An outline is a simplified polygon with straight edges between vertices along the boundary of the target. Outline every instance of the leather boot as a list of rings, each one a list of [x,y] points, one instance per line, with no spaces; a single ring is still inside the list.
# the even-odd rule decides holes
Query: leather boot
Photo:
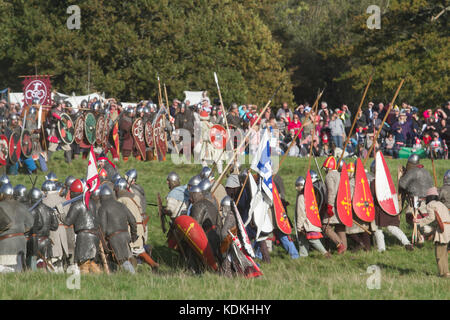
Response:
[[[88,274],[89,272],[89,261],[85,261],[84,263],[80,264],[79,265],[79,269],[81,274]]]
[[[159,264],[154,261],[146,252],[142,253],[137,256],[139,257],[145,262],[153,268],[158,268],[159,266]]]
[[[93,261],[95,260],[91,260],[89,264],[89,269],[91,273],[97,274],[102,273],[102,271],[100,267]]]

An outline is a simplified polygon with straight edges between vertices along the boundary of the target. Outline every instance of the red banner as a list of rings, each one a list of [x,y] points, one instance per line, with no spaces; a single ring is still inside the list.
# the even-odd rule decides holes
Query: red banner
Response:
[[[31,105],[34,98],[39,99],[39,105],[46,105],[50,106],[52,104],[51,95],[51,84],[49,75],[39,75],[37,76],[26,76],[22,83],[23,84],[24,102],[25,105]]]

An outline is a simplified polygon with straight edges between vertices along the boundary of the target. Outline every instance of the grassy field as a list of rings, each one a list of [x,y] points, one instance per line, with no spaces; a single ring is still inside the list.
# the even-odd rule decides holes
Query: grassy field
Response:
[[[224,278],[208,272],[202,276],[194,276],[183,270],[178,254],[167,247],[165,237],[161,231],[156,207],[148,206],[146,211],[150,216],[149,242],[153,247],[153,256],[161,265],[160,270],[156,273],[146,266],[140,265],[135,276],[120,272],[110,275],[91,275],[81,276],[80,289],[71,290],[67,288],[66,282],[70,275],[64,274],[50,274],[42,272],[0,275],[0,299],[195,299],[377,299],[450,299],[450,280],[438,278],[433,245],[430,241],[421,249],[416,249],[412,252],[407,252],[402,245],[385,232],[387,251],[379,254],[374,248],[371,252],[346,253],[340,256],[334,255],[329,261],[316,252],[312,252],[309,257],[291,260],[282,247],[274,246],[270,264],[260,263],[264,275],[258,279]],[[162,162],[138,162],[133,159],[125,163],[119,163],[120,174],[131,168],[138,169],[138,183],[144,187],[148,202],[156,203],[156,195],[159,191],[164,197],[168,191],[165,179],[168,173],[174,170],[182,177],[182,183],[186,183],[190,177],[200,171],[201,165],[184,165],[174,166],[171,161]],[[297,176],[304,175],[308,161],[304,159],[287,159],[280,171],[285,183],[287,198],[291,205],[288,209],[289,216],[293,217],[296,192],[293,186]],[[53,155],[50,167],[62,181],[70,174],[81,178],[85,176],[87,160],[78,160],[69,165],[64,162],[62,150]],[[366,272],[370,265],[377,265],[381,271],[381,289],[368,289],[366,282],[371,275]],[[436,160],[436,166],[438,185],[442,185],[442,178],[446,169],[450,168],[450,160]],[[407,160],[387,160],[392,176],[396,177],[398,164],[405,164]],[[14,185],[20,183],[30,187],[30,179],[24,175],[10,177]],[[402,228],[410,239],[412,231],[406,224],[402,215]],[[39,172],[38,187],[43,183],[45,174]],[[421,160],[426,168],[431,171],[431,161]],[[320,166],[324,159],[317,159]]]

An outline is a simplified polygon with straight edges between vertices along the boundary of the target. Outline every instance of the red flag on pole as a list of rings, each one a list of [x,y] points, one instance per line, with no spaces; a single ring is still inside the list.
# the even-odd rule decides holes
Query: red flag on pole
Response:
[[[88,165],[87,171],[86,184],[86,188],[84,192],[84,201],[85,205],[89,208],[89,201],[90,195],[100,186],[99,179],[97,165],[97,163],[95,155],[93,148],[93,146],[91,146]]]

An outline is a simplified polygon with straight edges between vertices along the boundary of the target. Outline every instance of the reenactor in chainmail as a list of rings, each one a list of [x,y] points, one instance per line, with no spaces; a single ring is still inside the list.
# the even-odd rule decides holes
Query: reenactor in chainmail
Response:
[[[319,180],[319,176],[314,170],[310,170],[310,173],[313,186],[316,199],[321,219],[323,219],[326,217],[327,209],[327,191],[325,183],[320,179]]]
[[[136,169],[131,169],[125,173],[124,177],[128,184],[129,191],[138,197],[140,204],[142,218],[144,231],[144,237],[146,241],[148,238],[148,229],[147,225],[148,223],[149,217],[146,213],[147,201],[146,202],[145,192],[141,185],[137,184],[137,180],[138,176]]]
[[[219,203],[215,196],[211,193],[212,184],[211,183],[209,179],[204,179],[199,183],[198,187],[199,186],[202,192],[205,199],[209,201],[215,206],[218,211],[219,209]]]
[[[115,191],[117,200],[121,203],[125,205],[135,218],[137,226],[137,239],[130,244],[132,253],[136,257],[138,257],[148,264],[153,268],[158,268],[159,266],[151,257],[149,253],[146,250],[145,246],[146,242],[144,225],[143,224],[143,220],[141,204],[139,197],[133,193],[128,190],[128,182],[122,178],[117,180],[114,186],[114,191]]]
[[[28,211],[26,206],[13,198],[13,187],[9,182],[0,186],[0,216],[6,216],[10,222],[7,227],[3,232],[0,232],[0,272],[18,272],[22,271],[25,265],[25,258],[27,247],[27,241],[25,235],[33,226],[34,220],[32,216]],[[6,221],[3,217],[2,221]]]
[[[322,221],[323,229],[326,236],[336,245],[339,255],[347,250],[347,241],[345,229],[345,225],[340,222],[336,216],[337,214],[337,210],[335,206],[336,200],[340,179],[340,174],[337,169],[336,159],[330,155],[322,165],[327,173],[325,178],[325,182],[327,189],[327,216]]]
[[[95,205],[91,204],[89,207],[84,204],[83,197],[71,203],[70,208],[65,219],[60,215],[60,219],[67,226],[73,225],[76,236],[75,251],[75,262],[77,263],[82,274],[91,273],[101,273],[101,270],[95,261],[96,257],[99,252],[99,232],[98,227],[99,227],[95,212]],[[72,184],[70,188],[70,197],[73,199],[83,194],[83,183],[77,178]]]
[[[58,228],[54,231],[50,231],[50,238],[53,244],[51,262],[55,267],[55,272],[64,272],[64,260],[68,260],[71,253],[69,251],[69,244],[66,227],[63,223],[59,223]],[[60,196],[56,186],[56,177],[51,172],[46,177],[50,179],[43,182],[41,189],[44,192],[43,203],[44,204],[51,208],[56,208],[63,217],[67,214],[68,207],[63,208],[60,206],[66,199]]]
[[[131,242],[135,242],[138,238],[136,220],[133,215],[124,204],[116,201],[113,192],[108,186],[105,185],[100,188],[100,203],[101,205],[98,211],[100,226],[110,247],[112,253],[113,261],[131,273],[135,273],[135,270],[129,260],[132,256],[130,245]]]
[[[104,169],[105,170],[107,174],[107,178],[110,177],[112,178],[114,175],[118,173],[118,171],[115,164],[108,159],[108,158],[103,151],[97,159],[97,162],[98,170]]]
[[[49,131],[48,138],[49,143],[47,152],[48,156],[48,160],[50,161],[52,153],[56,152],[59,145],[64,152],[65,159],[67,163],[71,163],[72,159],[72,150],[70,145],[63,142],[59,137],[58,131],[57,129],[59,121],[63,121],[60,114],[64,113],[63,109],[65,106],[64,100],[60,99],[56,103],[56,105],[52,107],[47,118],[48,123],[47,124],[47,130]]]
[[[58,228],[58,221],[52,209],[44,204],[42,201],[43,195],[42,191],[36,188],[32,188],[29,193],[29,197],[30,205],[33,206],[38,203],[30,212],[34,219],[34,223],[29,233],[29,238],[27,244],[27,264],[30,269],[35,270],[38,259],[39,257],[45,263],[52,257],[52,243],[49,237],[50,235],[50,231],[56,231]]]
[[[203,229],[207,237],[212,250],[217,260],[220,262],[220,236],[219,236],[222,225],[222,223],[219,212],[217,208],[211,201],[206,199],[200,187],[198,186],[193,186],[190,190],[190,198],[192,205],[190,212],[190,216],[196,220]]]
[[[180,177],[174,172],[170,172],[167,177],[167,183],[170,191],[166,197],[167,205],[163,210],[165,214],[169,216],[173,219],[185,213],[189,205],[189,193],[187,189],[187,185],[180,185]]]
[[[411,224],[414,210],[414,199],[416,198],[419,202],[419,206],[418,210],[419,218],[424,217],[427,213],[425,199],[427,190],[434,187],[433,179],[428,171],[420,163],[420,157],[416,154],[412,154],[407,161],[406,170],[404,167],[401,173],[401,177],[399,180],[399,193],[403,195],[402,198],[407,201],[406,217],[406,221]],[[424,237],[419,233],[418,241],[420,246],[425,242]],[[428,226],[424,230],[427,235],[432,233],[432,231]]]
[[[443,185],[439,190],[439,200],[446,205],[447,208],[450,209],[450,169],[446,171],[443,178]]]
[[[121,146],[121,150],[123,157],[124,162],[128,161],[131,154],[137,158],[140,159],[139,151],[136,148],[132,132],[132,127],[134,119],[135,114],[135,110],[132,108],[128,108],[121,117],[119,121],[119,129],[121,136],[122,142]]]

